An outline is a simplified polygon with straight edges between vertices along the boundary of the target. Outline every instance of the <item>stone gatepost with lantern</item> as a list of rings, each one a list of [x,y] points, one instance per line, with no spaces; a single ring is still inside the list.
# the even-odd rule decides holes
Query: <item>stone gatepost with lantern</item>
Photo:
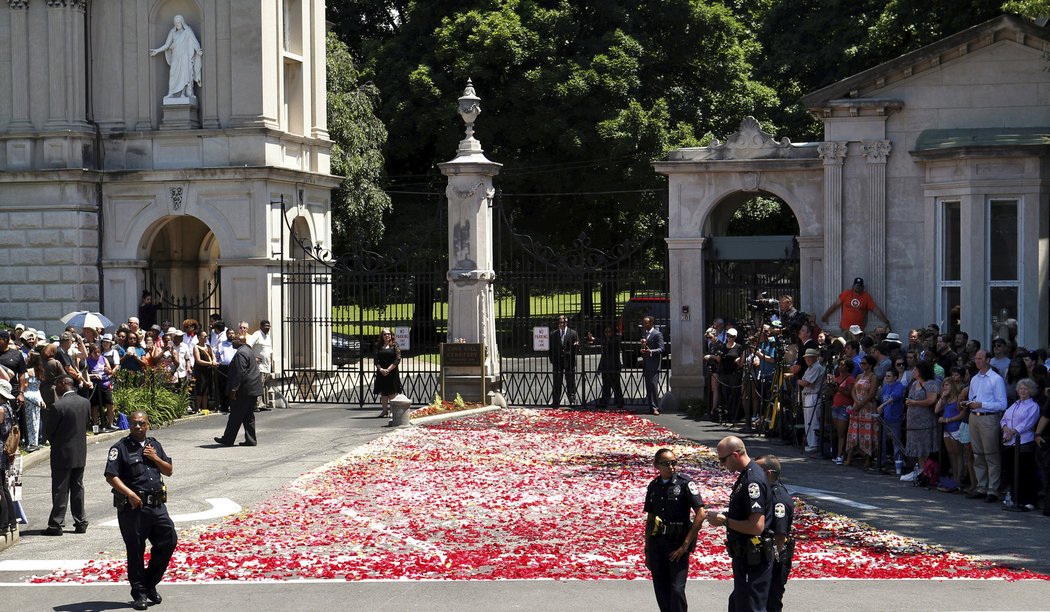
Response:
[[[467,86],[458,101],[458,112],[466,124],[466,136],[459,144],[455,158],[437,165],[447,178],[449,267],[448,275],[448,343],[443,349],[442,379],[445,399],[451,399],[457,392],[467,401],[489,402],[492,390],[498,392],[500,385],[500,361],[496,338],[493,285],[495,278],[491,203],[494,192],[492,179],[503,165],[486,159],[479,141],[474,138],[474,123],[481,111],[480,100],[468,78]]]

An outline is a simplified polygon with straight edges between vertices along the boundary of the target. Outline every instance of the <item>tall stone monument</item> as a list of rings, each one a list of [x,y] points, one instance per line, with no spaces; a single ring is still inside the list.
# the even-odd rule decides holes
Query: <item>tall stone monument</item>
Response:
[[[497,387],[500,379],[499,354],[496,340],[493,285],[495,279],[491,203],[494,192],[492,180],[502,166],[486,158],[478,140],[474,138],[474,123],[481,111],[480,100],[468,78],[467,86],[458,101],[458,112],[466,124],[466,137],[459,143],[456,158],[437,165],[448,178],[446,192],[448,203],[449,259],[448,342],[460,341],[483,344],[487,388]]]
[[[199,87],[202,83],[202,62],[203,50],[192,28],[185,23],[185,18],[181,14],[174,17],[173,25],[163,45],[150,51],[150,56],[155,56],[162,52],[169,67],[168,90],[163,99],[163,115],[160,129],[180,129],[200,127],[198,101],[194,91],[194,83]]]

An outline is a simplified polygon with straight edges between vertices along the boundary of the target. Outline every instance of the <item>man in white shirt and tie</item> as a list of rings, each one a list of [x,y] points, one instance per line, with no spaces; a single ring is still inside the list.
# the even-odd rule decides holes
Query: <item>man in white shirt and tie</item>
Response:
[[[972,492],[966,496],[972,498],[984,498],[986,502],[991,503],[998,501],[1001,466],[1000,446],[1001,430],[1000,421],[1007,407],[1005,384],[1002,378],[992,367],[988,351],[983,349],[976,352],[974,359],[975,364],[979,370],[971,380],[968,393],[968,401],[960,402],[959,407],[969,409],[968,421],[974,458],[974,469],[977,481]]]

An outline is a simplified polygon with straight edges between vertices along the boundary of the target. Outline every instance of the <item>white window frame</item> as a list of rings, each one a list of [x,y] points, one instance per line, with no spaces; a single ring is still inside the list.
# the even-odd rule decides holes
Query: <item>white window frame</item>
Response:
[[[1024,264],[1023,249],[1021,244],[1024,233],[1024,198],[1019,195],[997,195],[986,197],[984,205],[985,225],[986,230],[984,238],[985,252],[985,268],[986,272],[984,297],[985,311],[989,314],[984,324],[984,337],[991,339],[994,335],[991,318],[998,314],[992,311],[991,294],[993,288],[1017,288],[1017,312],[1015,317],[1018,322],[1018,342],[1022,334],[1021,323],[1024,319]],[[1008,202],[1013,201],[1016,208],[1017,218],[1016,239],[1018,243],[1016,269],[1016,278],[1012,280],[991,280],[991,255],[993,246],[991,242],[991,207],[993,202]]]
[[[946,262],[945,251],[947,242],[945,234],[945,219],[946,205],[951,204],[958,205],[960,212],[960,223],[958,240],[962,243],[961,219],[962,201],[957,197],[945,197],[937,200],[936,207],[936,276],[937,280],[936,303],[937,315],[942,329],[946,330],[950,315],[949,308],[944,296],[947,288],[958,288],[961,295],[962,277],[961,260],[960,265],[959,280],[945,280],[945,266]]]

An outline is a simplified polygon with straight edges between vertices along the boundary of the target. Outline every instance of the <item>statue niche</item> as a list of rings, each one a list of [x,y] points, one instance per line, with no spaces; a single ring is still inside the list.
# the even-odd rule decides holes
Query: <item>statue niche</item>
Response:
[[[168,92],[163,100],[163,104],[185,104],[196,105],[197,99],[194,93],[194,83],[201,86],[203,51],[194,32],[186,23],[182,15],[175,15],[174,23],[163,45],[149,51],[152,57],[163,51],[169,70]]]

